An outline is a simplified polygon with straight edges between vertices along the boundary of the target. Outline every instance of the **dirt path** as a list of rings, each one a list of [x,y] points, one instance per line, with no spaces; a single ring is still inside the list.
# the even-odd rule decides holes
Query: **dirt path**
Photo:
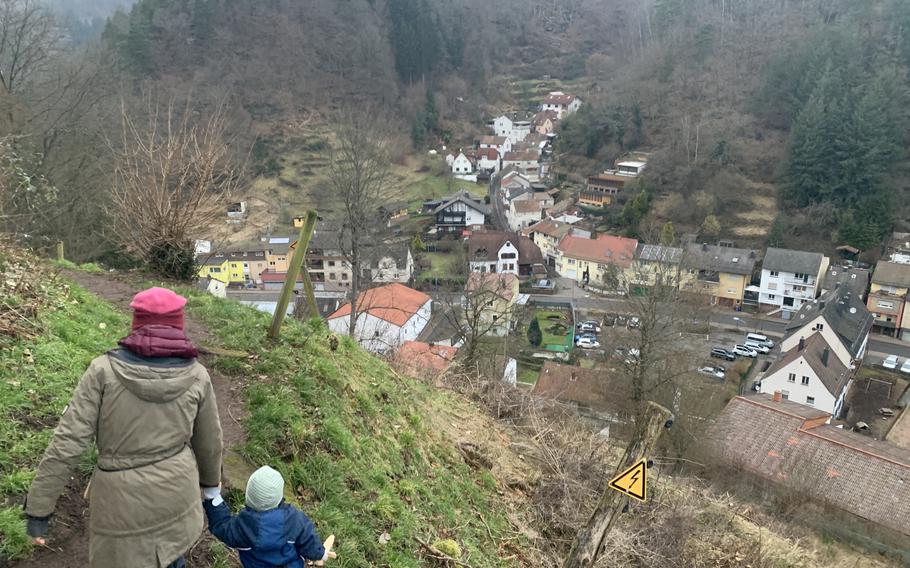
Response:
[[[88,568],[88,504],[83,497],[87,480],[77,476],[69,485],[66,493],[62,495],[55,512],[49,546],[43,550],[39,550],[29,559],[18,563],[10,564],[10,568]],[[241,423],[244,413],[241,385],[213,371],[209,364],[211,357],[204,354],[199,358],[209,369],[217,399],[227,462],[243,469],[240,458],[231,449],[244,441],[245,435]],[[141,289],[123,277],[105,273],[89,273],[74,271],[65,271],[65,276],[94,294],[126,312],[130,311],[129,304],[132,298]],[[217,346],[217,339],[199,322],[187,316],[186,333],[196,345],[203,348]],[[209,565],[205,560],[207,548],[201,541],[194,547],[188,563],[191,568],[201,568]],[[228,471],[232,467],[226,464],[225,475],[230,478]]]

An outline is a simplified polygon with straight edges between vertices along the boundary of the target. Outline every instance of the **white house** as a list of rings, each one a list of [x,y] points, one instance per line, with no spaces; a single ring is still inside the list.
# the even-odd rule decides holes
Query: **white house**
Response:
[[[770,394],[780,392],[783,399],[813,407],[837,417],[841,410],[852,379],[853,373],[849,366],[845,366],[835,355],[822,334],[814,334],[807,340],[801,340],[796,346],[784,353],[768,370],[760,380],[760,392]]]
[[[529,180],[533,182],[539,180],[539,154],[531,151],[517,152],[507,152],[503,157],[503,167],[512,167]]]
[[[459,152],[458,155],[453,158],[450,165],[453,175],[460,176],[469,175],[474,172],[474,163],[463,152]]]
[[[215,297],[221,298],[225,298],[227,286],[225,282],[211,276],[207,276],[206,278],[200,278],[197,282],[197,288]]]
[[[788,312],[782,315],[787,318],[802,307],[805,302],[814,300],[820,293],[823,279],[830,262],[823,254],[775,248],[768,248],[762,266],[759,301],[764,310]]]
[[[801,341],[807,341],[815,334],[821,335],[832,352],[844,367],[855,366],[857,361],[863,358],[867,347],[869,334],[874,319],[859,295],[853,293],[849,287],[841,286],[811,302],[806,302],[791,320],[786,329],[786,334],[780,345],[782,352],[788,352],[798,346]]]
[[[497,149],[493,148],[479,148],[476,152],[475,156],[478,170],[496,173],[500,170],[501,163],[500,159],[500,155]]]
[[[489,207],[480,199],[473,197],[466,190],[462,189],[457,193],[446,198],[430,212],[436,216],[436,225],[437,231],[447,233],[454,232],[458,233],[471,226],[485,225],[486,217],[490,212]]]
[[[532,182],[525,176],[515,170],[515,168],[511,168],[509,172],[504,175],[500,184],[503,189],[510,189],[517,187],[530,190],[532,187]]]
[[[364,260],[361,266],[362,274],[368,281],[376,283],[388,283],[397,282],[405,284],[409,282],[414,272],[414,260],[407,242],[386,243],[369,246],[364,252]]]
[[[560,91],[555,91],[549,93],[540,106],[540,111],[555,111],[559,119],[563,118],[567,115],[576,112],[580,107],[582,103],[581,99],[573,95],[566,94]]]
[[[506,136],[483,136],[479,141],[478,148],[483,149],[492,148],[497,150],[500,156],[504,155],[507,152],[512,150],[512,141]]]
[[[635,177],[641,174],[648,164],[642,161],[622,161],[616,163],[616,167],[615,174],[621,175]]]
[[[509,209],[506,214],[510,229],[514,231],[519,231],[532,225],[540,221],[542,217],[542,203],[534,199],[528,199],[516,198],[510,202]]]
[[[364,291],[358,297],[356,308],[357,312],[356,339],[363,347],[375,353],[381,353],[397,350],[403,342],[416,340],[431,318],[432,306],[432,299],[427,295],[398,283],[394,283]],[[351,304],[347,303],[329,316],[326,320],[331,331],[337,334],[348,335]]]
[[[473,233],[467,240],[469,266],[471,271],[476,272],[508,273],[523,277],[531,276],[540,268],[545,272],[543,255],[538,247],[527,237],[512,232],[492,231],[481,231]]]
[[[514,145],[524,140],[531,134],[532,128],[532,122],[529,120],[516,120],[512,122],[512,129],[509,135],[512,144]]]
[[[493,131],[497,137],[502,137],[509,138],[512,132],[513,124],[512,120],[507,115],[502,115],[493,120]]]

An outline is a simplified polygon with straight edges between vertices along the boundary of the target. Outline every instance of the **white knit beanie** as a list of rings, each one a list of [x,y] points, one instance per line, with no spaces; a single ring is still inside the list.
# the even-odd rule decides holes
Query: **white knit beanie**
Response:
[[[265,511],[276,508],[282,502],[284,490],[284,480],[279,472],[268,466],[263,466],[254,472],[249,478],[246,489],[246,505],[257,511]]]

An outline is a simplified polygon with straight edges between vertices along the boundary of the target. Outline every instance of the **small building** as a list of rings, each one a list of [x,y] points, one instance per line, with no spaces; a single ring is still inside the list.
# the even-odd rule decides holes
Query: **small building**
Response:
[[[606,172],[588,177],[586,187],[581,192],[579,196],[579,203],[593,207],[599,207],[611,205],[615,200],[617,195],[625,189],[627,183],[631,181],[629,176]]]
[[[582,103],[581,99],[576,96],[559,91],[552,91],[545,97],[540,106],[540,111],[553,111],[557,113],[557,118],[562,119],[567,115],[576,112],[580,107]]]
[[[574,280],[583,285],[591,285],[595,287],[613,289],[618,287],[621,274],[632,266],[638,243],[638,240],[608,235],[601,235],[594,239],[580,237],[571,234],[563,238],[558,246],[559,256],[557,260],[556,269],[560,276]]]
[[[595,421],[601,426],[607,426],[611,424],[620,424],[625,421],[623,409],[628,408],[630,393],[625,381],[613,380],[609,370],[602,368],[586,368],[546,361],[542,368],[538,379],[530,393],[537,397],[554,400],[571,408],[581,416]]]
[[[849,288],[840,287],[832,292],[824,295],[812,302],[805,303],[789,322],[786,328],[786,334],[780,344],[781,352],[787,352],[798,346],[802,342],[807,341],[816,333],[822,335],[834,354],[845,367],[851,367],[864,357],[868,343],[869,334],[873,324],[873,317],[860,297],[851,293]]]
[[[616,170],[618,174],[633,177],[635,177],[641,174],[647,166],[647,162],[630,160],[631,161],[620,161],[616,163]]]
[[[393,222],[408,218],[409,212],[409,206],[407,202],[401,201],[397,201],[380,205],[378,210],[380,215],[387,220],[387,226],[391,226]]]
[[[413,276],[415,267],[414,259],[407,241],[383,243],[374,244],[365,248],[361,265],[361,274],[367,281],[375,283],[391,283],[396,282],[404,284],[409,283]]]
[[[650,288],[656,286],[668,286],[674,288],[679,288],[681,279],[681,265],[684,252],[681,248],[640,243],[636,249],[634,262],[625,272],[626,284],[629,289],[634,292],[636,288]]]
[[[475,165],[472,159],[467,156],[464,152],[460,152],[456,155],[453,155],[450,163],[449,164],[453,175],[458,176],[466,176],[475,172]],[[449,161],[447,158],[447,164]]]
[[[772,395],[762,394],[733,398],[710,428],[705,441],[716,458],[735,468],[788,488],[795,493],[843,510],[858,517],[905,535],[910,535],[910,457],[908,450],[830,425],[830,415],[818,409],[788,401]]]
[[[510,117],[504,114],[494,119],[493,122],[492,128],[496,137],[509,138],[512,133],[513,123]]]
[[[539,153],[530,151],[517,152],[513,151],[505,154],[502,161],[503,167],[513,167],[519,173],[532,182],[539,179],[540,166],[539,159]]]
[[[538,247],[545,257],[548,266],[555,268],[557,259],[559,255],[558,247],[563,238],[572,231],[572,225],[563,221],[558,221],[551,218],[546,218],[523,230],[522,234],[529,237]]]
[[[474,197],[467,190],[463,189],[455,194],[446,198],[430,212],[436,217],[436,229],[439,234],[462,234],[466,228],[474,226],[481,226],[485,224],[487,216],[490,215],[490,208],[479,198]]]
[[[829,265],[822,283],[821,293],[824,294],[834,291],[838,287],[843,286],[849,288],[852,294],[864,300],[865,300],[869,287],[871,274],[867,269],[848,266],[833,265]]]
[[[246,218],[248,213],[247,201],[241,201],[229,204],[227,208],[227,217],[231,220],[241,220]]]
[[[910,264],[902,264],[883,260],[877,263],[872,274],[867,306],[874,316],[873,327],[874,331],[898,338],[902,338],[910,341],[910,333],[905,338],[904,333],[910,326],[910,309],[908,309],[908,292],[910,292]]]
[[[196,283],[196,288],[213,296],[219,298],[226,298],[227,283],[211,276],[206,276],[208,277],[198,279]]]
[[[399,369],[412,376],[420,378],[433,378],[443,373],[453,364],[459,348],[417,341],[404,341],[393,360]]]
[[[801,307],[804,302],[814,300],[821,293],[821,283],[831,260],[819,253],[806,252],[769,247],[762,262],[762,268],[759,298],[760,308],[773,313],[784,312],[784,317],[788,318]]]
[[[484,136],[479,139],[478,148],[481,149],[495,149],[499,153],[500,157],[506,153],[512,150],[512,144],[510,138],[507,136]]]
[[[497,173],[501,167],[500,155],[498,150],[494,148],[480,148],[476,150],[475,155],[476,164],[479,171],[483,171],[489,173]]]
[[[688,292],[704,295],[708,297],[711,305],[739,306],[743,303],[746,287],[750,284],[757,259],[756,251],[725,246],[691,243],[686,246],[683,261],[683,270],[681,276],[681,289]]]
[[[557,111],[553,110],[544,110],[537,113],[534,117],[532,124],[534,131],[538,134],[546,136],[555,130],[559,120],[559,115]]]
[[[511,233],[499,231],[483,231],[474,233],[467,238],[469,268],[472,272],[511,273],[523,278],[530,277],[541,270],[545,274],[544,260],[539,248],[529,239],[516,233]]]
[[[513,310],[519,299],[519,280],[516,275],[509,273],[491,273],[471,272],[466,287],[467,305],[466,310],[478,309],[482,310],[475,319],[473,313],[466,321],[467,325],[476,324],[480,326],[479,332],[483,335],[501,337],[509,334],[513,329],[516,318]]]
[[[844,401],[853,377],[853,372],[836,357],[822,335],[814,334],[786,352],[765,372],[760,381],[760,392],[769,394],[780,393],[784,399],[816,408],[837,417],[842,410]]]
[[[517,198],[510,202],[509,209],[506,214],[510,229],[513,231],[519,231],[541,220],[542,216],[542,205],[541,201],[533,199],[525,199]]]
[[[357,323],[355,331],[357,341],[368,350],[375,353],[384,353],[397,350],[405,341],[415,341],[430,319],[432,310],[432,300],[428,295],[400,284],[394,283],[367,290],[361,293],[356,301]],[[352,308],[349,301],[329,316],[327,320],[330,330],[335,333],[347,335]]]

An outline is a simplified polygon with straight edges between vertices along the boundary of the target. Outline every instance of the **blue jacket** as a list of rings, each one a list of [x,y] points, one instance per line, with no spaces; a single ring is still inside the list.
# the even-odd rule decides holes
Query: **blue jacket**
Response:
[[[246,507],[236,516],[231,514],[227,504],[223,502],[217,506],[212,506],[212,500],[204,500],[203,505],[208,519],[209,529],[213,535],[228,546],[237,549],[244,568],[305,568],[304,560],[319,561],[326,554],[322,542],[309,518],[302,512],[283,501],[277,508],[261,512]]]

